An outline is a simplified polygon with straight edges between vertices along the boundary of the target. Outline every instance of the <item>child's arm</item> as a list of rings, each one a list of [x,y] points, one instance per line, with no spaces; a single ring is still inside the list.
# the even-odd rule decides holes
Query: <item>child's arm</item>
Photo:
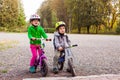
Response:
[[[34,40],[36,39],[33,37],[32,38],[31,28],[29,26],[28,31],[28,38]]]
[[[68,36],[66,35],[68,45],[70,46],[71,44],[71,42]]]
[[[42,31],[42,35],[44,39],[47,39],[48,37],[43,28],[42,27],[41,33]]]
[[[54,36],[56,49],[60,51],[64,50],[63,49],[63,46],[62,48],[59,42],[59,40],[57,36]]]
[[[55,39],[54,43],[55,42],[54,46],[55,45],[57,49],[61,46],[60,45],[59,40],[57,36],[54,36],[54,41]]]
[[[31,39],[32,39],[31,30],[29,26],[28,31],[28,38]]]

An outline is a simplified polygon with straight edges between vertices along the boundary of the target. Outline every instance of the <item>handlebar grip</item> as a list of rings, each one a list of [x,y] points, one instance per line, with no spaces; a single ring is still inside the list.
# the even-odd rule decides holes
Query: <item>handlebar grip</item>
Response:
[[[46,39],[46,41],[51,41],[51,39]]]
[[[76,44],[74,45],[71,46],[74,47],[79,46]]]
[[[47,39],[37,38],[33,39],[36,40],[43,40],[48,41],[52,41],[52,39]],[[31,40],[32,40],[32,39],[31,38]]]

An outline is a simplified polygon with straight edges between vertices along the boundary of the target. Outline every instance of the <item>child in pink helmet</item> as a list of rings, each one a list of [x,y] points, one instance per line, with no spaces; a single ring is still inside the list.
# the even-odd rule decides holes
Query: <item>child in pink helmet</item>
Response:
[[[28,37],[30,41],[30,47],[32,55],[32,57],[30,61],[30,66],[29,70],[31,73],[35,73],[36,72],[35,65],[34,64],[37,57],[37,53],[41,54],[41,50],[40,46],[41,42],[40,40],[36,40],[36,38],[42,38],[42,37],[46,39],[48,37],[43,28],[41,28],[43,27],[39,25],[40,23],[40,16],[36,14],[32,14],[34,15],[31,15],[30,20],[31,25],[28,27]]]

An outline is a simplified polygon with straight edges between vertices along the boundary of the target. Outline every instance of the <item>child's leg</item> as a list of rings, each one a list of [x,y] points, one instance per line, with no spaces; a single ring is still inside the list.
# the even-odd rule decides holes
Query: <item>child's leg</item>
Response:
[[[30,62],[30,66],[34,66],[35,61],[37,57],[37,47],[34,45],[30,45],[31,50],[32,54],[32,57]]]
[[[55,53],[55,55],[53,59],[53,68],[57,68],[59,56],[60,56],[60,52],[58,51],[53,52]]]

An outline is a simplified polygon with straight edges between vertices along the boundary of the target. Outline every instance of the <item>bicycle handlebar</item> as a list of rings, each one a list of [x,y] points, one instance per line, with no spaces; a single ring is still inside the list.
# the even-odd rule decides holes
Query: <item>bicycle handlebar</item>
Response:
[[[68,47],[64,47],[66,48],[70,48],[79,46],[76,44],[75,44]]]
[[[49,41],[53,41],[51,39],[47,39],[39,38],[34,39],[37,40],[42,40]]]
[[[75,47],[79,45],[76,44],[74,45],[70,46],[72,47]]]

